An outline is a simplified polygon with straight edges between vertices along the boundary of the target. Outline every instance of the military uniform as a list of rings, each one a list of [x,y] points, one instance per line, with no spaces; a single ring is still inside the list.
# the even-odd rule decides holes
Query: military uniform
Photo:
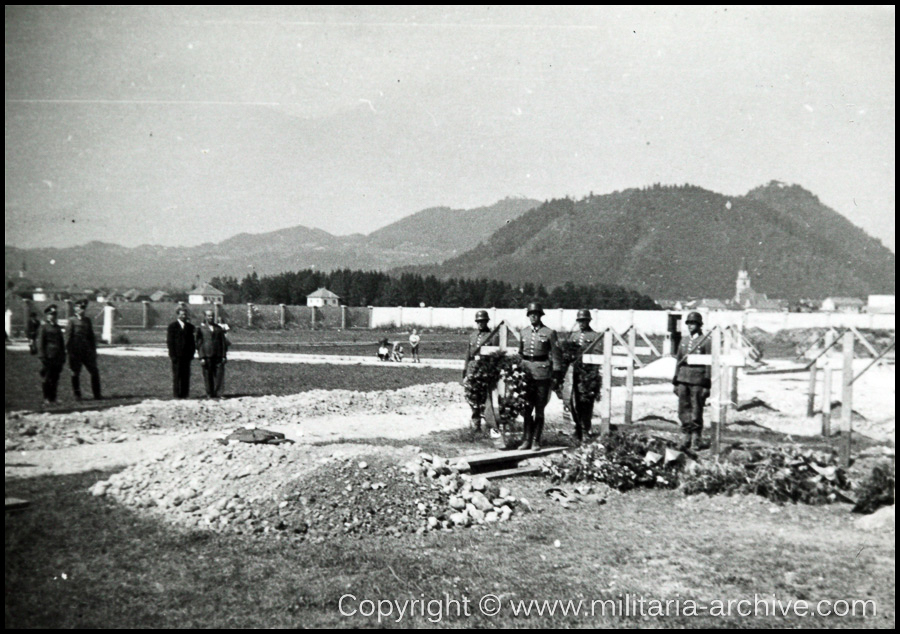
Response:
[[[705,338],[700,329],[689,337],[682,338],[678,347],[676,359],[676,371],[673,381],[679,402],[678,413],[684,437],[683,448],[690,449],[693,442],[699,448],[703,424],[703,410],[711,384],[711,373],[709,365],[688,365],[686,359],[689,354],[711,354],[711,342]],[[698,313],[691,313],[686,321],[696,320],[697,324],[702,324],[702,319]]]
[[[72,389],[76,399],[80,400],[82,396],[80,386],[80,373],[82,366],[90,373],[92,393],[95,399],[102,398],[99,372],[97,365],[97,358],[96,339],[91,320],[85,316],[80,317],[76,315],[70,318],[65,330],[66,347],[71,374]]]
[[[518,352],[522,359],[523,368],[531,378],[529,392],[526,397],[528,405],[524,414],[524,428],[523,439],[520,449],[539,449],[544,423],[544,410],[549,399],[554,380],[558,380],[562,365],[562,359],[556,332],[543,324],[527,326],[520,331]],[[529,305],[528,314],[544,315],[540,304],[534,303]]]
[[[474,371],[476,365],[481,356],[480,351],[483,346],[494,346],[499,345],[499,335],[487,327],[488,316],[486,311],[478,311],[475,318],[480,327],[478,331],[471,333],[469,337],[463,373],[464,386]],[[484,415],[485,401],[479,403],[469,403],[472,410],[472,426],[478,431],[481,427],[481,421]],[[490,394],[484,397],[489,398]]]
[[[576,369],[573,373],[573,407],[572,416],[576,425],[576,438],[581,440],[591,432],[591,423],[594,400],[584,401],[580,400],[577,388],[580,378],[579,373]],[[568,336],[567,341],[578,344],[580,353],[600,337],[600,333],[592,330],[588,324],[587,329],[574,331]],[[600,369],[598,365],[590,364],[582,364],[579,371],[599,375]]]
[[[56,402],[58,381],[66,360],[65,342],[62,328],[57,323],[46,320],[41,325],[38,331],[36,341],[38,357],[42,365],[40,374],[43,379],[42,385],[43,395],[45,403],[52,403]]]
[[[203,323],[195,329],[196,348],[201,361],[203,378],[207,396],[211,398],[217,398],[221,393],[224,381],[224,366],[226,362],[227,344],[224,330],[217,324]]]

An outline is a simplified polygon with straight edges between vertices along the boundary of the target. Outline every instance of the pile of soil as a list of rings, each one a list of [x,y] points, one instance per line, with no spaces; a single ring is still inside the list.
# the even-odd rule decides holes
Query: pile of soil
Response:
[[[218,401],[202,400],[148,400],[138,404],[93,411],[83,411],[64,414],[20,412],[7,413],[5,423],[5,447],[7,451],[17,450],[53,449],[84,444],[121,442],[155,434],[188,433],[237,427],[251,424],[270,425],[299,423],[303,419],[324,415],[393,413],[412,414],[463,402],[463,389],[458,383],[437,383],[385,391],[316,390],[293,395],[232,398]]]
[[[89,491],[95,496],[109,499],[172,523],[186,527],[280,539],[323,541],[335,536],[389,536],[455,528],[509,520],[515,507],[527,504],[481,478],[461,474],[440,459],[423,454],[416,458],[416,447],[396,448],[352,445],[312,448],[288,444],[272,445],[208,441],[191,450],[170,451],[156,459],[138,464],[93,485]]]

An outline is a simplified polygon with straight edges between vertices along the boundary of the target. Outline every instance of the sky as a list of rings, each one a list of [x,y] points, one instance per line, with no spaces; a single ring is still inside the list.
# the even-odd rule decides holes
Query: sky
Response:
[[[733,196],[774,180],[800,184],[894,250],[895,182],[895,8],[891,7],[77,7],[5,7],[5,244],[18,247],[71,246],[97,240],[125,245],[188,246],[299,225],[319,228],[335,234],[367,233],[428,207],[474,208],[511,196],[576,198],[654,184],[692,184]]]

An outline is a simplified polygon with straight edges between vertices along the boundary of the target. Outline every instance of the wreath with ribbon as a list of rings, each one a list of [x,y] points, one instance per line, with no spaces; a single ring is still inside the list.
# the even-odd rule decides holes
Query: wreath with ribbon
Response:
[[[560,345],[565,372],[571,366],[573,370],[573,391],[578,402],[582,404],[593,402],[599,398],[602,383],[602,379],[597,367],[583,363],[580,353],[581,347],[578,343],[571,341],[562,341]],[[562,401],[562,388],[560,385],[555,392]]]
[[[501,352],[495,352],[478,358],[466,376],[464,383],[465,397],[468,403],[474,407],[484,403],[502,379],[505,386],[505,394],[498,396],[498,423],[508,429],[512,427],[519,416],[524,413],[528,405],[527,398],[532,382],[531,378],[522,365],[522,359],[516,354],[505,354]]]

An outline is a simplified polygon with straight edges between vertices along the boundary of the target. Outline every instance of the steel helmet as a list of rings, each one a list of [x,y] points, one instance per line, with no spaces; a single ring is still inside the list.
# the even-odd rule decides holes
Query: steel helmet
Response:
[[[544,313],[542,306],[539,302],[533,302],[528,305],[527,311],[527,315],[531,315],[531,314],[535,313],[539,315],[543,315]]]
[[[487,310],[477,310],[475,317],[475,322],[486,322],[490,320]]]
[[[703,320],[702,315],[698,312],[694,311],[689,313],[686,318],[685,323],[694,323],[703,324]]]
[[[591,321],[592,318],[589,310],[585,309],[580,309],[577,313],[576,321]]]

